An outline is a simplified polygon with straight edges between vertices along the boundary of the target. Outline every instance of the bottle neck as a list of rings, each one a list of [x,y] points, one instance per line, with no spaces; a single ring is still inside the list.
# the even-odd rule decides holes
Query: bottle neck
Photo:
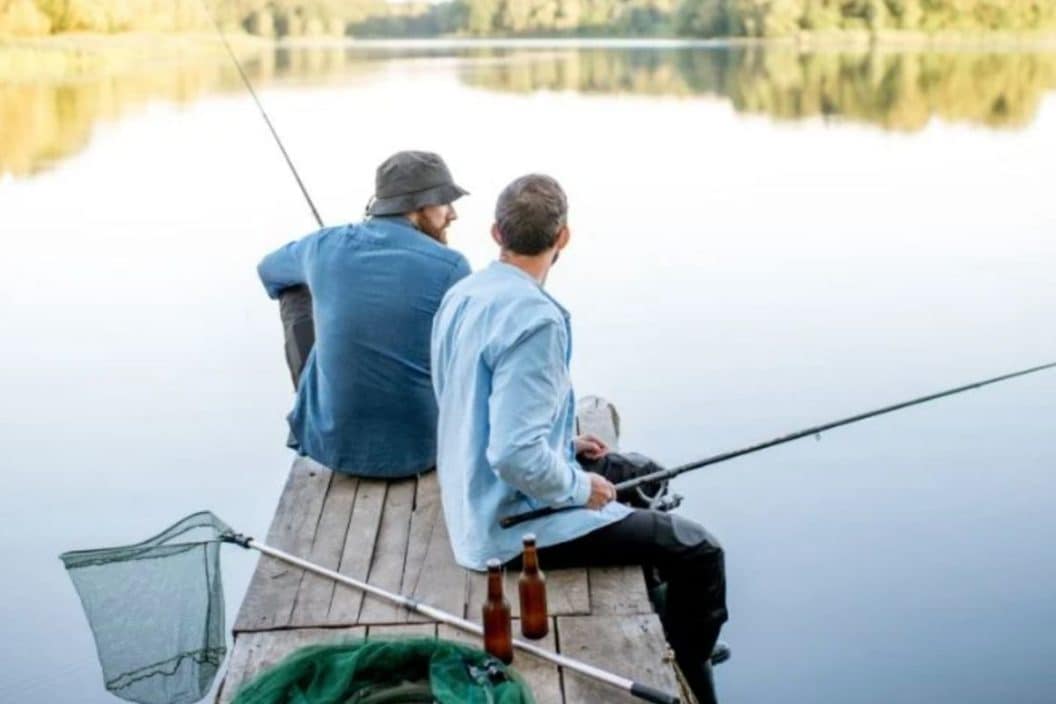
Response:
[[[488,574],[488,599],[495,601],[503,599],[503,582],[501,569],[489,569]]]
[[[527,545],[524,549],[522,560],[523,572],[529,574],[533,574],[537,573],[539,569],[537,552],[535,545]]]

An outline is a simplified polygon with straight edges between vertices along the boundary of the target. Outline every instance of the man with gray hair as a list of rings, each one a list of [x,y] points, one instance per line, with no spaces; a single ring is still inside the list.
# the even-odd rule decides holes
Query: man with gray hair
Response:
[[[491,235],[500,248],[500,259],[450,288],[437,313],[432,332],[433,383],[439,406],[437,463],[445,517],[455,557],[464,567],[481,570],[490,558],[516,563],[523,533],[535,533],[542,563],[548,568],[637,564],[653,566],[667,584],[666,606],[661,619],[680,666],[701,703],[715,702],[710,665],[720,629],[727,617],[723,549],[700,525],[679,516],[654,510],[634,509],[616,502],[616,489],[604,474],[618,463],[606,461],[609,449],[596,437],[574,437],[574,396],[569,375],[571,328],[568,312],[542,288],[549,271],[570,241],[566,196],[554,178],[532,174],[513,181],[499,196]],[[544,506],[581,507],[525,522],[516,531],[501,529],[499,519]],[[577,457],[599,472],[585,471]]]
[[[445,162],[433,152],[406,151],[393,155],[377,168],[375,193],[363,222],[326,228],[277,249],[262,260],[257,270],[269,296],[282,299],[287,338],[287,358],[298,390],[294,409],[289,415],[290,447],[336,471],[358,476],[396,478],[420,473],[434,467],[437,410],[430,383],[429,335],[433,316],[446,290],[471,271],[465,257],[446,246],[446,229],[457,216],[451,203],[467,193],[454,183]]]

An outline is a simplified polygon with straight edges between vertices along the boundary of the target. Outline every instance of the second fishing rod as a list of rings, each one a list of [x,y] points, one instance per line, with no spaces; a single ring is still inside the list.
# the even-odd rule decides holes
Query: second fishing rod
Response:
[[[685,473],[807,437],[814,436],[829,430],[939,399],[1004,381],[1050,369],[1056,368],[1056,361],[945,390],[797,431],[739,449],[725,452],[673,468],[657,471],[615,484],[615,490],[622,491],[638,487],[651,482],[666,481]],[[501,527],[510,528],[527,521],[570,510],[584,509],[584,506],[563,506],[559,507],[546,507],[505,517],[500,522]]]

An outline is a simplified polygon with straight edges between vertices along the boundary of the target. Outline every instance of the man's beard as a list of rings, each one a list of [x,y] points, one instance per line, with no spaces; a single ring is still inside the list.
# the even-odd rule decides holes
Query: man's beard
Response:
[[[446,223],[442,226],[438,228],[423,220],[419,225],[420,229],[427,235],[441,243],[447,245],[447,230],[449,223]]]

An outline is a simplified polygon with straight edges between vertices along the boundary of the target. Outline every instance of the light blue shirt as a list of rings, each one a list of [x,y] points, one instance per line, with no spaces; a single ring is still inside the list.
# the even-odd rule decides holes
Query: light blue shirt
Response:
[[[467,568],[482,570],[490,557],[505,562],[520,554],[524,533],[535,533],[540,547],[565,542],[624,518],[631,510],[613,501],[600,510],[582,508],[547,516],[505,530],[499,526],[499,518],[548,505],[585,505],[590,493],[590,480],[574,458],[575,401],[569,374],[571,331],[568,313],[524,271],[497,261],[486,269],[466,278],[450,289],[437,312],[432,331],[433,384],[438,402],[438,472],[445,518],[456,561]]]
[[[360,223],[324,229],[278,249],[263,259],[257,270],[268,294],[274,298],[291,285],[307,284],[312,295],[316,340],[301,375],[295,405],[288,418],[293,437],[291,447],[334,470],[359,476],[395,478],[408,476],[430,469],[435,462],[436,404],[431,386],[429,349],[432,318],[448,288],[471,271],[464,257],[415,229],[405,217],[375,217]]]

